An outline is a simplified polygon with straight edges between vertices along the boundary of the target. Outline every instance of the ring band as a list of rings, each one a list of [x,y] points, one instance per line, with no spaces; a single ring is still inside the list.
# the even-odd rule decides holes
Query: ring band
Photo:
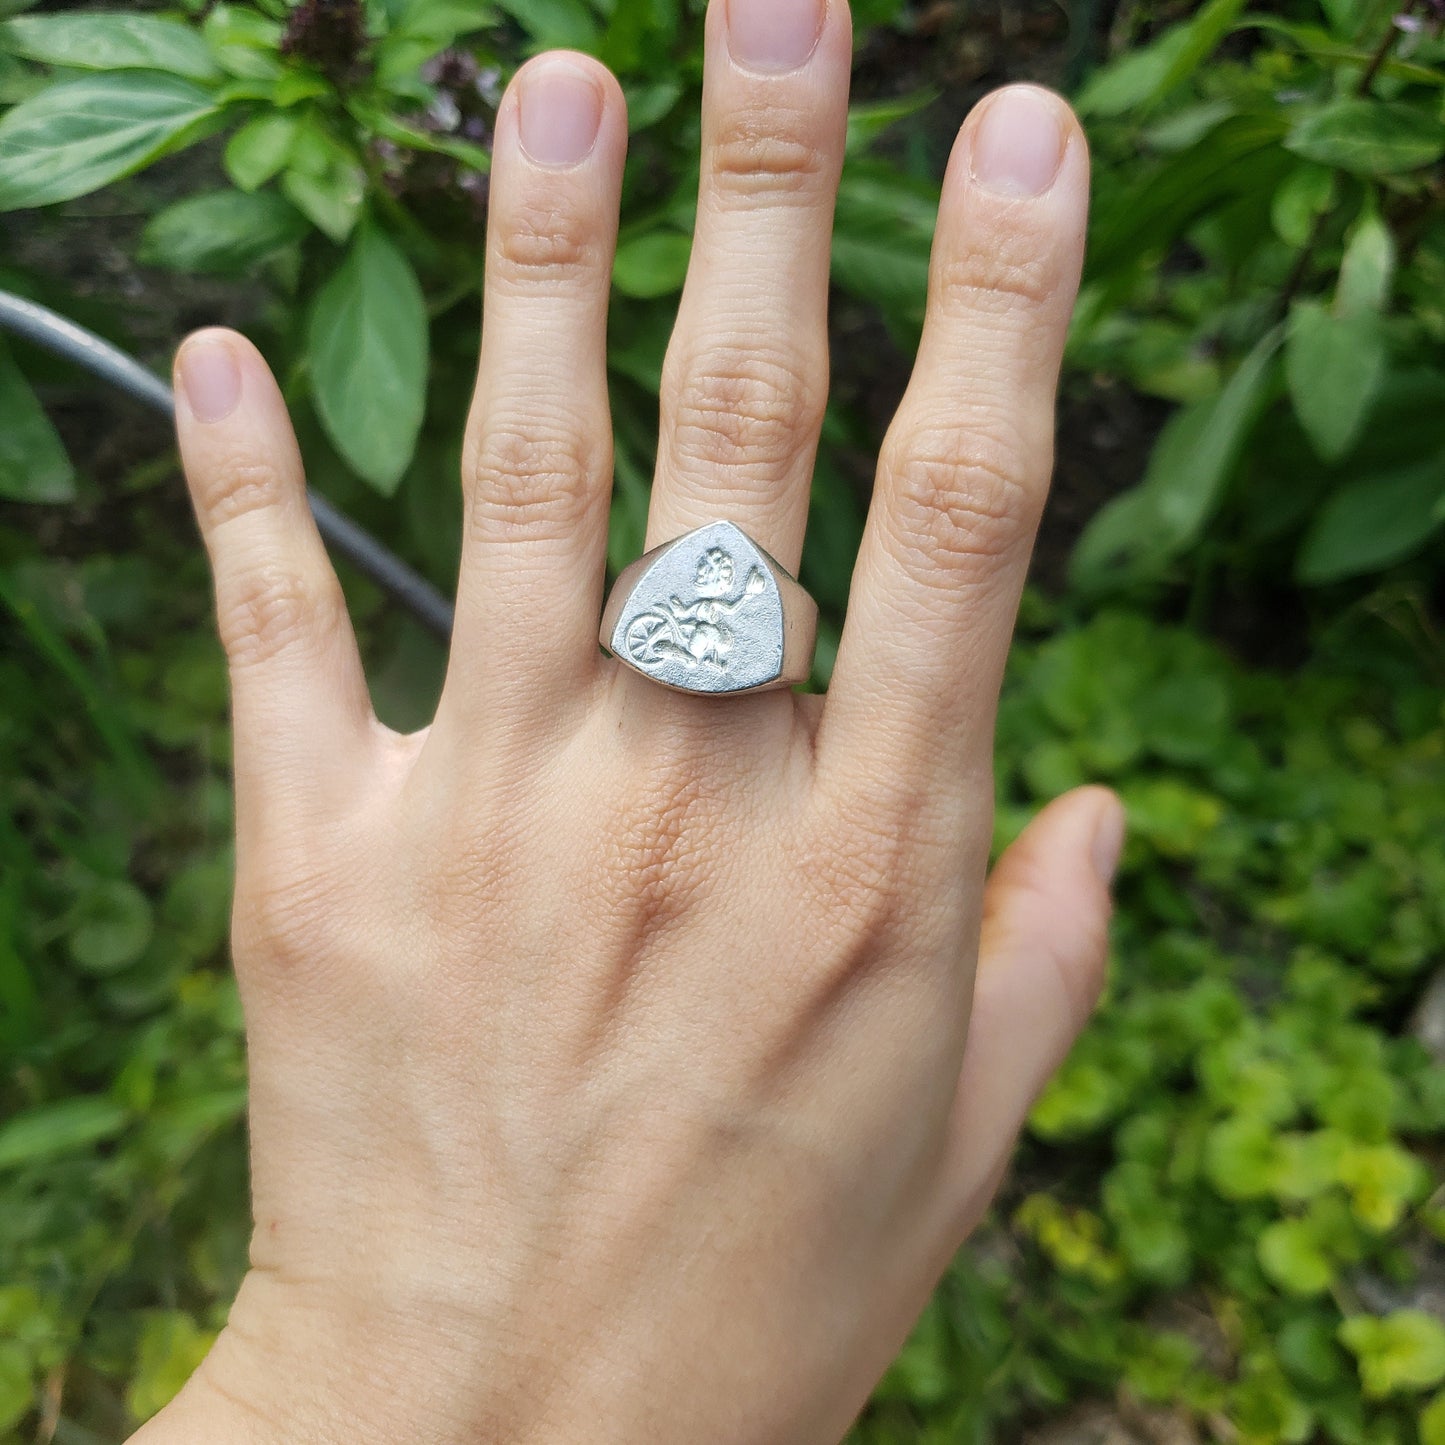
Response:
[[[774,559],[732,522],[715,521],[646,553],[619,574],[601,619],[600,642],[610,654],[651,680],[674,690],[706,695],[740,694],[793,686],[806,680],[811,670],[817,627],[817,605],[807,591]]]

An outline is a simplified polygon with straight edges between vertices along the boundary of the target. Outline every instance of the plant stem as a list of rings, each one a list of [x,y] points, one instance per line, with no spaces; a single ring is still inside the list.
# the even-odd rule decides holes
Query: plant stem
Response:
[[[1377,75],[1393,49],[1400,33],[1395,23],[1397,16],[1392,16],[1387,23],[1386,29],[1372,57],[1357,86],[1356,95],[1361,98],[1367,97],[1370,93]],[[1399,18],[1408,15],[1414,8],[1416,0],[1406,0],[1398,13]]]

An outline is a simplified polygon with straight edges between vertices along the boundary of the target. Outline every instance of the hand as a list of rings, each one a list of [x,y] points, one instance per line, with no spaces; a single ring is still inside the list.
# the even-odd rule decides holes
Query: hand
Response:
[[[297,449],[279,392],[255,349],[230,332],[193,336],[178,356],[180,445],[213,570],[233,682],[238,833],[234,952],[249,1028],[255,1229],[251,1268],[221,1339],[189,1387],[137,1440],[335,1442],[827,1442],[839,1439],[995,1188],[1026,1110],[1080,1028],[1097,993],[1122,815],[1110,793],[1084,789],[1047,809],[983,884],[991,833],[991,727],[1012,624],[1050,468],[1054,383],[1079,270],[1087,191],[1086,144],[1063,102],[1031,87],[996,94],[968,119],[948,167],[919,364],[885,447],[830,694],[703,699],[665,691],[598,653],[610,467],[604,327],[627,126],[617,83],[592,60],[554,53],[524,66],[498,115],[480,375],[464,443],[465,552],[451,665],[434,725],[404,738],[376,723],[340,592],[307,512]],[[826,385],[829,229],[844,136],[851,33],[841,0],[714,0],[708,19],[703,172],[694,257],[666,370],[649,546],[721,516],[736,521],[787,567],[798,564]]]

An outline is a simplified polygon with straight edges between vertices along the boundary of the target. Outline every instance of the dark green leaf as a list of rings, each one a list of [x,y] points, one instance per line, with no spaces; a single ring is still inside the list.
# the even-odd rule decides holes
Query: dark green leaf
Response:
[[[63,444],[3,342],[0,342],[0,496],[12,501],[54,503],[71,501],[75,495],[75,475]]]
[[[409,262],[380,228],[369,224],[360,230],[344,262],[318,294],[309,326],[310,359],[317,409],[336,447],[361,476],[385,494],[394,492],[412,457],[425,408],[428,352],[428,323],[423,293]]]
[[[1345,455],[1352,446],[1384,378],[1388,358],[1384,332],[1379,317],[1371,313],[1338,315],[1317,301],[1296,302],[1292,310],[1285,356],[1285,372],[1295,412],[1320,457],[1333,461]]]
[[[1396,472],[1364,477],[1341,488],[1326,503],[1304,541],[1297,563],[1297,576],[1304,583],[1324,583],[1386,567],[1418,551],[1445,521],[1445,460],[1440,455]]]
[[[846,141],[846,152],[850,155],[866,150],[877,138],[899,122],[917,114],[937,99],[938,91],[926,90],[902,96],[854,104],[848,114]]]
[[[1339,100],[1298,120],[1290,130],[1284,142],[1287,149],[1305,158],[1363,176],[1383,176],[1403,173],[1430,164],[1445,154],[1445,125],[1441,122],[1437,104],[1430,107],[1404,102],[1387,102],[1374,99],[1353,98]]]
[[[497,0],[497,8],[511,16],[526,32],[539,48],[570,48],[591,50],[601,37],[601,28],[594,14],[583,0]]]
[[[138,252],[139,261],[183,272],[229,275],[241,274],[305,235],[308,229],[306,219],[282,197],[272,192],[253,193],[227,190],[192,196],[167,208],[152,219],[142,236]]]
[[[200,32],[189,24],[154,16],[88,12],[76,14],[47,14],[15,18],[0,26],[0,46],[31,60],[67,68],[105,71],[122,70],[154,70],[199,81],[218,79],[221,73]]]
[[[616,255],[613,280],[618,291],[625,295],[641,298],[654,298],[676,293],[683,286],[691,251],[691,237],[671,232],[653,232],[619,244]]]
[[[153,934],[153,912],[148,898],[132,884],[121,879],[98,879],[89,883],[70,933],[69,946],[71,955],[77,965],[91,973],[111,973],[134,963],[143,953]]]
[[[208,94],[185,80],[141,72],[117,72],[56,84],[11,110],[0,122],[0,211],[51,204],[84,195],[146,166],[163,155],[198,140],[218,123],[219,117]]]
[[[86,1148],[120,1132],[129,1121],[129,1111],[110,1099],[99,1097],[78,1097],[57,1103],[36,1107],[16,1115],[0,1127],[0,1169],[29,1164]]]

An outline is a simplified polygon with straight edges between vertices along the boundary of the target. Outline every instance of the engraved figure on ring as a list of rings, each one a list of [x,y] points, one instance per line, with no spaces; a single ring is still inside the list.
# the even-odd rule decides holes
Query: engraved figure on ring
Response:
[[[728,601],[735,578],[734,558],[721,548],[711,547],[699,558],[694,581],[696,597],[685,603],[676,595],[635,617],[626,632],[626,644],[632,659],[645,667],[670,658],[690,668],[709,667],[724,671],[735,639],[728,620],[766,588],[764,573],[753,566],[739,596]]]

